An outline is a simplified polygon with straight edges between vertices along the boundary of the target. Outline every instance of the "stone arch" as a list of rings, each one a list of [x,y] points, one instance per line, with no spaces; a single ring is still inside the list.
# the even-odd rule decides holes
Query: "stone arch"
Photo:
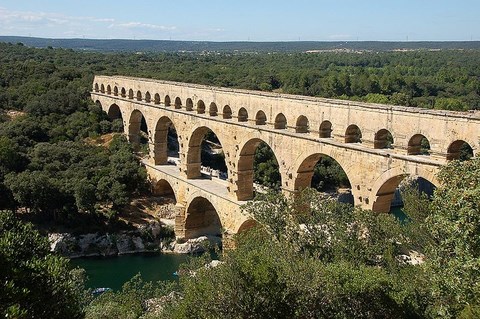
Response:
[[[140,90],[138,90],[136,94],[136,97],[137,101],[142,101],[142,94]]]
[[[147,91],[145,94],[145,102],[150,103],[151,101],[151,94]]]
[[[95,83],[94,86],[94,91],[97,92],[99,91],[99,87],[98,83]]]
[[[120,109],[118,105],[114,103],[109,108],[107,113],[110,120],[121,119],[122,119],[122,114]]]
[[[125,99],[126,95],[126,91],[124,87],[122,87],[121,92],[121,97],[124,97]]]
[[[393,146],[394,142],[392,134],[386,129],[382,129],[375,133],[374,140],[374,148],[377,149],[393,149]]]
[[[129,89],[128,99],[129,97],[129,99],[133,99],[134,98],[134,94],[133,89]]]
[[[209,108],[209,115],[212,116],[217,116],[218,114],[218,109],[215,103],[213,102],[211,102]]]
[[[210,201],[204,197],[198,196],[191,201],[186,210],[184,230],[185,229],[185,239],[195,238],[204,235],[220,236],[222,227],[221,221],[216,209]]]
[[[278,164],[278,158],[275,153],[272,147],[267,143],[261,139],[257,138],[254,138],[247,141],[241,148],[238,161],[237,170],[237,179],[236,183],[237,187],[237,200],[248,200],[253,199],[254,195],[254,169],[255,153],[257,149],[261,143],[265,143],[272,151]]]
[[[159,179],[153,186],[153,194],[156,196],[168,197],[173,199],[176,203],[176,195],[174,190],[170,183],[167,180],[163,179]]]
[[[332,129],[332,124],[330,121],[326,120],[322,122],[319,129],[319,137],[322,138],[330,138],[332,137],[331,134],[333,130]]]
[[[223,118],[224,119],[231,119],[232,117],[232,111],[229,105],[225,105],[223,109],[223,114],[222,112]]]
[[[238,122],[247,122],[248,120],[248,114],[247,110],[244,107],[240,108],[240,109],[238,113]]]
[[[182,105],[182,101],[181,101],[180,97],[176,97],[175,99],[174,106],[175,109],[181,109]]]
[[[267,118],[265,114],[262,110],[259,110],[256,115],[255,120],[255,124],[258,125],[266,125]]]
[[[112,92],[110,84],[109,86],[108,84],[106,90],[107,94],[111,94]]]
[[[346,168],[340,161],[340,160],[332,157],[327,154],[319,153],[315,153],[308,156],[301,162],[296,171],[296,177],[294,183],[294,191],[300,191],[308,187],[311,187],[315,167],[322,157],[328,157],[335,161],[345,173],[350,184],[352,179],[351,179],[348,173]]]
[[[213,131],[209,128],[205,126],[197,127],[190,136],[189,141],[187,154],[186,159],[187,173],[187,178],[197,178],[201,177],[202,155],[202,144],[207,133],[214,134],[217,138],[218,144],[223,145],[220,140],[218,135]]]
[[[352,124],[348,126],[345,133],[345,143],[361,143],[362,141],[362,134],[360,129],[357,125],[353,124]]]
[[[248,230],[254,227],[258,224],[254,219],[248,219],[246,220],[240,224],[240,225],[235,231],[236,234],[239,234]]]
[[[155,129],[153,155],[155,165],[163,165],[167,164],[168,160],[169,143],[168,138],[170,128],[176,129],[171,119],[166,116],[162,116],[157,122]],[[178,139],[177,142],[178,145]]]
[[[402,167],[396,167],[385,172],[377,179],[373,185],[372,190],[373,199],[372,210],[376,212],[390,212],[391,203],[395,194],[395,191],[403,180],[408,176],[421,177],[435,186],[438,187],[439,183],[434,173],[423,169],[419,167],[415,167],[415,174],[411,174],[403,169]]]
[[[101,102],[99,101],[101,100],[97,100],[96,99],[95,104],[103,110],[103,107]]]
[[[119,90],[118,92],[118,87],[116,86],[114,86],[113,92],[114,96],[118,96]]]
[[[186,103],[186,110],[189,111],[193,111],[193,102],[191,98],[187,98]]]
[[[167,107],[171,106],[171,100],[169,96],[170,95],[166,95],[164,99],[164,105]]]
[[[410,155],[429,155],[430,149],[430,144],[428,140],[424,135],[420,134],[414,134],[410,139],[408,143],[407,154]]]
[[[104,84],[101,84],[100,88],[100,92],[103,93],[105,93],[105,88]]]
[[[297,118],[296,125],[295,129],[296,133],[308,133],[309,129],[309,122],[307,117],[303,115],[302,115]]]
[[[474,156],[473,151],[473,150],[470,144],[463,140],[456,140],[449,145],[447,151],[447,157],[446,155],[447,160],[466,160]]]
[[[133,146],[134,150],[138,151],[143,137],[147,136],[148,140],[148,129],[145,118],[142,112],[136,109],[131,112],[129,122],[128,133],[129,141]]]
[[[204,114],[205,112],[205,105],[203,101],[201,100],[200,99],[197,103],[197,114]]]
[[[160,104],[161,100],[160,102],[160,95],[157,93],[155,93],[154,98],[154,104]]]
[[[276,129],[286,129],[287,127],[287,121],[285,116],[283,113],[279,113],[275,118],[274,127]]]

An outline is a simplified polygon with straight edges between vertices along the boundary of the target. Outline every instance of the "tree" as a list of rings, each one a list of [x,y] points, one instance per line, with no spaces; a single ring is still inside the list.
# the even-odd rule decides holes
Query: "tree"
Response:
[[[9,212],[0,211],[0,279],[2,283],[0,287],[0,316],[7,318],[82,318],[83,296],[83,273],[77,269],[71,270],[67,259],[53,255],[49,251],[49,241],[35,230],[31,224],[24,223]]]

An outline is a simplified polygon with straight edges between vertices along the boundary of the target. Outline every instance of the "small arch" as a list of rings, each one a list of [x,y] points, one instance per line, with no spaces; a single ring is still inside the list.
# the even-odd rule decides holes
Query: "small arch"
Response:
[[[141,101],[142,99],[142,95],[141,91],[137,91],[136,97],[137,101]]]
[[[408,143],[407,154],[410,155],[429,155],[430,153],[430,144],[428,140],[424,135],[420,134],[415,134],[415,135],[411,137]]]
[[[463,140],[456,140],[450,144],[447,150],[447,160],[458,160],[462,161],[467,160],[473,157],[474,156],[472,147],[466,142]]]
[[[204,114],[205,112],[205,105],[203,101],[201,100],[200,99],[197,103],[197,114]]]
[[[145,102],[150,103],[151,101],[151,96],[149,92],[147,91],[145,94]]]
[[[247,122],[248,120],[248,113],[246,109],[242,107],[242,109],[241,107],[238,113],[238,122]]]
[[[326,120],[322,122],[319,129],[319,137],[322,138],[331,138],[332,128],[332,124],[330,121]]]
[[[209,108],[209,115],[212,116],[217,116],[218,114],[218,109],[215,103],[213,102],[211,102]]]
[[[266,125],[267,118],[264,112],[260,110],[260,111],[257,112],[255,119],[255,124],[258,125]]]
[[[308,133],[309,129],[309,122],[307,117],[302,115],[297,118],[295,131],[297,132],[295,133]]]
[[[94,91],[97,92],[99,91],[99,87],[98,83],[95,83],[94,87]]]
[[[101,84],[100,91],[101,93],[105,93],[105,89],[104,84]]]
[[[129,89],[128,99],[129,97],[129,99],[133,99],[134,98],[134,94],[133,89]]]
[[[275,129],[286,129],[287,127],[287,122],[286,118],[283,113],[279,113],[276,117],[275,119],[274,126]]]
[[[181,109],[182,105],[182,101],[181,100],[178,96],[177,98],[176,96],[174,105],[175,109]]]
[[[193,111],[193,102],[191,98],[187,98],[186,103],[186,110],[189,111]]]
[[[203,197],[196,197],[191,202],[186,211],[185,226],[185,239],[200,237],[198,236],[207,235],[220,236],[221,234],[222,225],[216,209],[210,201]]]
[[[124,87],[122,87],[121,92],[121,97],[124,97],[125,99],[126,95],[126,91]]]
[[[222,112],[223,118],[224,119],[231,119],[232,117],[232,111],[229,105],[225,105],[223,109],[223,114]]]
[[[173,199],[174,203],[176,203],[175,193],[173,188],[170,183],[167,180],[163,179],[158,180],[153,187],[153,195],[157,196],[166,197],[172,199]]]
[[[114,86],[114,91],[113,89],[114,96],[118,96],[119,91],[118,93],[118,87],[116,86]]]
[[[389,131],[385,129],[381,129],[375,134],[374,141],[374,148],[377,149],[393,149],[394,140],[392,135]]]
[[[164,99],[164,105],[167,107],[171,106],[171,101],[169,95],[166,95]]]
[[[109,85],[107,85],[107,90],[106,88],[107,94],[111,94],[112,93],[111,86]]]
[[[236,233],[239,234],[243,232],[247,231],[250,229],[251,229],[257,225],[257,222],[253,219],[248,219],[242,223],[239,228],[238,228]]]
[[[362,134],[360,129],[357,125],[353,124],[352,124],[348,126],[345,133],[345,143],[361,143],[362,141]]]
[[[155,93],[154,98],[154,104],[160,104],[160,95],[157,93]]]

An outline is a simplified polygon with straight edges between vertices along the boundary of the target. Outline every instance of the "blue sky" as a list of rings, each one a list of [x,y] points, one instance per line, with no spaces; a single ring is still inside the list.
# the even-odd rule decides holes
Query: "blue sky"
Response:
[[[125,1],[95,0],[46,0],[42,1],[24,0],[1,0],[0,5],[0,35],[14,35],[57,38],[156,39],[222,41],[286,41],[309,40],[317,41],[352,40],[418,41],[423,40],[480,40],[480,0],[335,0],[293,0],[287,1],[255,0],[202,0],[137,0]]]

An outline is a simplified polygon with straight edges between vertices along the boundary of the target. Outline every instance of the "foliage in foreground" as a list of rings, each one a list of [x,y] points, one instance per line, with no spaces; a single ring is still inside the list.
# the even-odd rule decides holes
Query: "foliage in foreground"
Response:
[[[31,224],[22,222],[11,213],[0,211],[0,316],[6,318],[81,318],[83,314],[82,310],[84,298],[83,281],[83,273],[79,270],[70,270],[68,259],[53,255],[49,251],[50,247],[47,239],[38,233]]]

